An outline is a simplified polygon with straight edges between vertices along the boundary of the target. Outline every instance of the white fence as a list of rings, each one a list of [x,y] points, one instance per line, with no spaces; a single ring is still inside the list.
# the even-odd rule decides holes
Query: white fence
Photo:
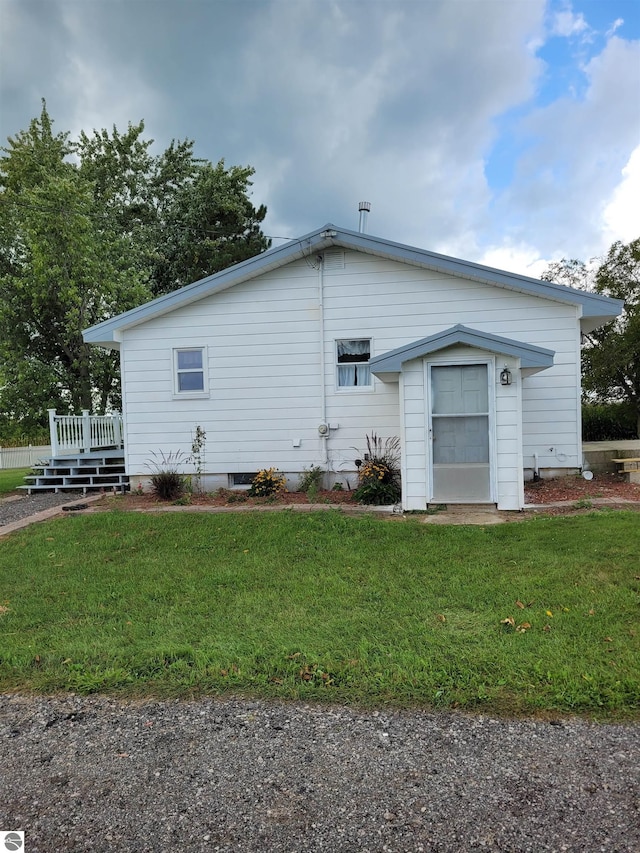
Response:
[[[38,464],[41,460],[49,458],[52,454],[52,450],[51,446],[36,446],[30,445],[23,447],[12,447],[4,448],[0,447],[0,470],[5,469],[9,469],[28,468]]]
[[[88,410],[84,410],[80,416],[72,415],[57,415],[55,409],[49,409],[49,416],[50,438],[53,456],[67,455],[83,451],[88,451],[113,447],[118,448],[122,447],[122,415],[118,412],[103,416],[91,415]]]

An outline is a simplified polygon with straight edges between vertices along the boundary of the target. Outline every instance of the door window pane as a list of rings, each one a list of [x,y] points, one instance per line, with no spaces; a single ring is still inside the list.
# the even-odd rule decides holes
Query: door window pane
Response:
[[[488,413],[488,392],[487,365],[459,365],[455,366],[432,367],[432,374],[433,414],[461,414]]]
[[[481,415],[462,417],[441,417],[433,419],[433,458],[434,464],[464,464],[489,463],[489,450],[488,417]]]

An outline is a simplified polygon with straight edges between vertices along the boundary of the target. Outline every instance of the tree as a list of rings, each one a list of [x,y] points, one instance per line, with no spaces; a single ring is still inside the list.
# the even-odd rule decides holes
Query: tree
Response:
[[[595,288],[597,292],[626,301],[622,317],[588,334],[588,343],[583,350],[583,387],[599,401],[614,400],[627,400],[635,409],[637,421],[637,433],[640,438],[640,238],[626,244],[618,241],[612,245],[605,260],[596,271]]]
[[[0,351],[4,377],[0,392],[0,412],[13,420],[45,423],[47,406],[66,411],[119,407],[118,359],[115,353],[87,346],[82,339],[82,329],[266,249],[269,244],[259,227],[267,211],[263,206],[256,210],[249,201],[251,167],[225,168],[222,160],[216,166],[194,158],[192,141],[173,142],[159,156],[151,153],[152,140],[143,138],[144,123],[130,124],[125,132],[101,130],[71,141],[68,133],[54,134],[44,100],[41,115],[9,141],[0,160]]]
[[[117,362],[111,353],[90,348],[82,339],[82,329],[145,300],[150,294],[145,275],[133,263],[129,239],[96,201],[94,186],[68,158],[73,151],[66,134],[54,134],[44,105],[40,118],[32,121],[28,130],[9,140],[8,156],[1,161],[0,177],[2,184],[0,267],[0,352],[7,381],[1,393],[3,411],[18,420],[31,417],[30,394],[37,402],[39,419],[44,420],[43,401],[62,410],[91,409],[95,399],[102,408],[113,403],[118,386],[113,377]]]
[[[552,264],[541,278],[566,284],[624,300],[625,306],[622,316],[604,326],[590,332],[585,336],[582,354],[583,390],[589,400],[597,402],[626,401],[634,408],[637,421],[637,433],[640,438],[640,238],[625,244],[619,241],[611,246],[605,259],[595,268],[590,268],[578,260],[565,260]]]
[[[259,228],[267,213],[264,204],[257,209],[249,202],[248,193],[254,171],[251,167],[232,167],[227,170],[222,160],[215,166],[209,163],[200,164],[192,178],[177,189],[173,205],[162,216],[162,246],[158,248],[153,274],[152,288],[156,294],[167,292],[221,270],[266,250],[271,244]]]
[[[131,240],[140,255],[140,262],[148,271],[150,289],[154,296],[169,292],[266,250],[271,244],[259,228],[268,211],[264,205],[254,208],[249,199],[253,168],[236,166],[226,169],[222,159],[216,166],[194,157],[192,141],[173,142],[160,156],[152,157],[149,152],[151,141],[141,139],[145,124],[141,122],[121,134],[114,128],[111,135],[105,130],[88,135],[82,132],[74,149],[81,161],[80,172],[94,184],[96,197]]]

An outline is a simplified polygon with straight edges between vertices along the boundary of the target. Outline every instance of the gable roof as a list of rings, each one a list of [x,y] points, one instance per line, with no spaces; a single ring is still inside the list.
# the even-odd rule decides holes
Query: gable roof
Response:
[[[435,271],[578,306],[581,308],[583,331],[588,331],[618,316],[623,309],[623,301],[508,272],[397,243],[378,237],[337,227],[330,223],[315,231],[167,294],[91,327],[82,333],[86,342],[117,348],[123,330],[128,329],[176,309],[290,263],[333,247],[348,249]]]
[[[545,369],[553,365],[554,351],[540,347],[473,329],[460,324],[370,359],[369,364],[372,373],[385,381],[396,380],[405,362],[428,355],[455,345],[464,345],[488,351],[492,353],[519,358],[522,371],[526,375]]]

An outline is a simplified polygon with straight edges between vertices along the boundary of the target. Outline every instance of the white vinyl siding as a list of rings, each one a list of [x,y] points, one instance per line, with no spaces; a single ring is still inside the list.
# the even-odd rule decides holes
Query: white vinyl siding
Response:
[[[354,460],[364,448],[367,434],[403,437],[403,483],[415,509],[423,494],[426,467],[416,463],[425,453],[424,381],[421,362],[402,375],[400,383],[375,381],[368,393],[350,393],[337,385],[337,340],[370,340],[372,357],[460,324],[489,333],[552,349],[555,353],[553,368],[522,379],[517,363],[508,361],[515,378],[512,386],[496,388],[497,489],[499,501],[518,502],[523,465],[530,468],[536,452],[542,465],[571,468],[580,466],[578,308],[560,302],[402,264],[382,258],[346,250],[344,268],[324,269],[322,301],[319,271],[302,259],[122,332],[123,389],[128,473],[144,475],[151,450],[188,452],[197,424],[207,432],[206,460],[209,473],[252,472],[271,465],[292,473],[317,463],[336,471],[355,472]],[[209,397],[176,398],[172,350],[193,349],[196,341],[205,347],[203,365]],[[333,425],[328,439],[320,439],[317,426],[324,421]],[[497,382],[505,359],[496,359]],[[325,330],[320,351],[320,319]]]

